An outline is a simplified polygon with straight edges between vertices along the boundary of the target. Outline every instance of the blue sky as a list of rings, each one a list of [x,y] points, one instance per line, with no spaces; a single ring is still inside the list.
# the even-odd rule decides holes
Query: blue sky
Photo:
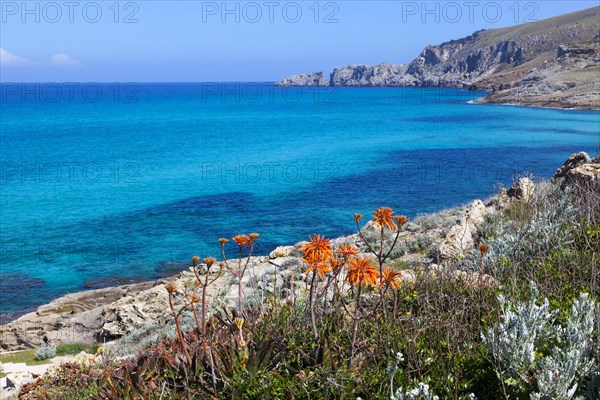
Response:
[[[498,28],[597,6],[597,1],[314,1],[173,1],[55,1],[2,1],[0,27],[0,81],[93,81],[98,82],[143,81],[272,81],[290,74],[314,71],[330,71],[336,66],[351,64],[402,63],[411,61],[424,46],[462,37],[480,29]]]

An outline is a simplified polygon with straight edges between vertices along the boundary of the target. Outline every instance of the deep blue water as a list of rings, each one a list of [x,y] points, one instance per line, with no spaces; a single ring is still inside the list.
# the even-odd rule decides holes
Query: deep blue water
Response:
[[[217,255],[217,238],[258,231],[257,253],[265,254],[277,245],[294,243],[317,231],[332,237],[352,233],[354,211],[370,215],[373,209],[385,204],[410,217],[494,194],[496,183],[509,184],[514,176],[527,172],[548,178],[571,153],[583,150],[596,154],[599,148],[600,113],[467,104],[482,94],[457,90],[369,88],[341,89],[279,89],[266,84],[160,84],[67,86],[2,84],[0,132],[1,178],[0,239],[2,247],[0,274],[0,312],[12,312],[29,308],[68,292],[114,284],[116,278],[153,278],[177,271],[193,255]]]

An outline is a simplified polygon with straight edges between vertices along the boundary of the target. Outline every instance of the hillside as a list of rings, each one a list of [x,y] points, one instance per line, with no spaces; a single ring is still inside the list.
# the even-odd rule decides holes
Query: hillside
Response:
[[[427,47],[410,64],[351,65],[334,69],[328,81],[319,73],[297,75],[278,81],[277,85],[286,86],[299,85],[385,87],[430,87],[434,86],[451,87],[461,87],[492,92],[485,102],[542,105],[597,109],[600,103],[600,97],[598,69],[600,65],[600,6],[535,22],[504,28],[478,31],[467,37]],[[528,88],[521,91],[515,88]]]

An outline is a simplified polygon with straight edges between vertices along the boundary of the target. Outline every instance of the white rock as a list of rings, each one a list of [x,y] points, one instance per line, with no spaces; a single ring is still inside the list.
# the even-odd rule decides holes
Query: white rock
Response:
[[[453,258],[464,255],[465,251],[472,248],[474,244],[473,233],[475,228],[472,224],[467,222],[466,218],[464,218],[451,228],[445,238],[440,244],[438,248],[440,258],[445,259]]]
[[[466,214],[467,222],[477,225],[483,223],[488,212],[488,211],[483,202],[479,199],[474,201],[468,206],[466,210]]]
[[[512,198],[519,200],[526,203],[531,200],[535,189],[535,185],[531,179],[527,178],[521,178],[513,184],[511,188],[507,191],[507,195]]]
[[[279,246],[269,254],[269,259],[274,259],[282,257],[287,257],[291,255],[294,252],[295,248],[294,246]]]
[[[33,382],[33,377],[30,373],[26,372],[14,373],[4,378],[0,381],[1,385],[0,390],[0,400],[8,400],[17,399],[23,385]]]

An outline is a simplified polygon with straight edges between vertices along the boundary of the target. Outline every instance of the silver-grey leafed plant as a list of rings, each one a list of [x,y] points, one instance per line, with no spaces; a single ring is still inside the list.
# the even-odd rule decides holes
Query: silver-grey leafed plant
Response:
[[[592,352],[596,305],[587,293],[581,293],[572,305],[571,314],[567,319],[564,327],[557,322],[558,310],[551,311],[549,301],[545,298],[541,305],[537,304],[538,291],[535,283],[530,283],[531,295],[528,302],[513,304],[506,301],[502,295],[498,296],[504,318],[483,337],[505,391],[515,389],[519,392],[529,392],[532,400],[552,399],[559,400],[570,400],[574,397],[580,384],[589,380],[594,363]]]

